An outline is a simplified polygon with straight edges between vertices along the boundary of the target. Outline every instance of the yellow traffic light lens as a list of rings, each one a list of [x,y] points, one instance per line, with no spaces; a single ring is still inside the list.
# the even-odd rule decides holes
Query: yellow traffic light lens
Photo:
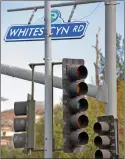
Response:
[[[77,93],[80,94],[80,86],[78,85],[77,89]]]
[[[87,93],[88,91],[88,87],[86,83],[82,82],[80,82],[77,87],[76,90],[77,94],[79,95],[83,95]]]

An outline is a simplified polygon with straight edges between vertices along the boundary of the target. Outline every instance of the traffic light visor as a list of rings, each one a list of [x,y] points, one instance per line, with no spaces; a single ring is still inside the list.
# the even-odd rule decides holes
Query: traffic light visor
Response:
[[[108,136],[104,135],[100,136],[96,136],[94,140],[94,144],[99,147],[105,146],[109,146],[111,142],[110,138]]]
[[[97,122],[95,123],[93,128],[95,133],[108,132],[110,128],[109,129],[109,124],[105,122]]]
[[[107,150],[103,149],[99,150],[98,149],[95,153],[95,159],[111,159],[111,152]]]
[[[102,146],[102,138],[100,136],[96,136],[98,137],[95,137],[94,142],[95,145],[99,147]]]
[[[98,122],[97,121],[94,125],[94,132],[99,133],[100,133],[102,129],[101,128],[101,124]]]
[[[88,108],[88,102],[85,98],[81,98],[77,103],[77,105],[76,106],[78,111],[86,111]]]
[[[21,134],[14,134],[13,139],[14,147],[17,148],[24,148],[26,146],[27,142],[27,134],[23,133]]]
[[[27,118],[14,118],[14,128],[15,132],[26,131],[27,127]]]
[[[101,151],[99,150],[98,149],[95,153],[95,158],[98,159],[103,159],[103,155]]]
[[[79,129],[82,128],[84,128],[88,126],[89,121],[87,116],[86,115],[83,115],[79,116],[77,124]]]
[[[81,132],[78,137],[78,140],[80,145],[84,145],[88,143],[89,138],[87,133],[85,132]]]

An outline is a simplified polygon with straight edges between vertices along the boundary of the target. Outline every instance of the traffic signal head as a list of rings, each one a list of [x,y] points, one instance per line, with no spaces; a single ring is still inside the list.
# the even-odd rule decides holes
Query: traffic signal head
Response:
[[[24,118],[14,118],[14,128],[15,132],[26,131],[27,129],[27,118],[26,117]]]
[[[35,116],[35,101],[33,100],[26,100],[28,101],[15,102],[14,105],[14,110],[15,116],[19,116],[14,118],[14,131],[17,132],[15,135],[14,133],[13,139],[14,147],[17,148],[25,148],[30,149],[34,148],[34,132]],[[23,132],[21,133],[18,132]]]
[[[63,59],[62,74],[63,80],[62,78],[63,88],[63,110],[64,127],[63,132],[64,136],[64,149],[63,147],[64,152],[68,153],[77,152],[81,152],[81,146],[87,144],[89,139],[88,135],[85,131],[85,129],[88,125],[89,121],[87,115],[86,117],[85,112],[88,108],[88,102],[85,98],[85,96],[88,91],[88,87],[84,80],[87,76],[88,72],[86,67],[84,65],[84,60],[78,59]]]
[[[99,134],[95,137],[94,142],[95,146],[99,147],[100,149],[95,152],[95,159],[112,159],[110,158],[115,159],[116,157],[116,147],[115,132],[114,121],[115,121],[113,116],[102,116],[97,118],[97,122],[94,124],[93,128],[95,133],[97,133]]]
[[[27,134],[26,133],[22,133],[20,134],[14,134],[13,141],[15,149],[16,148],[23,148],[27,146]]]

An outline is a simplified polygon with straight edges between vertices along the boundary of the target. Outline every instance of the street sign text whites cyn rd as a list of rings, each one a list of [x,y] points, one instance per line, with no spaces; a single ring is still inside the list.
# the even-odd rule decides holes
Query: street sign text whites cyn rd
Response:
[[[12,26],[8,28],[7,32],[4,39],[6,42],[19,41],[33,41],[44,40],[45,38],[45,25],[12,25]],[[56,40],[71,39],[79,39],[85,36],[85,32],[87,28],[88,24],[88,22],[76,22],[74,23],[70,23],[56,24],[52,24],[51,27],[51,32],[52,40]]]

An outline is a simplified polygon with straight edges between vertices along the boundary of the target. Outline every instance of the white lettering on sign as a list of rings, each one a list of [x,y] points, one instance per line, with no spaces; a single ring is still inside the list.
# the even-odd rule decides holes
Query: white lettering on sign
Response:
[[[77,32],[78,26],[77,24],[73,29],[73,32]]]
[[[25,33],[25,36],[27,36],[29,29],[30,28],[28,28]]]
[[[37,33],[40,31],[38,29],[40,28],[35,28],[35,30],[33,34],[33,36],[39,36],[35,33]]]
[[[15,30],[17,29],[12,30],[11,28],[10,30],[10,36],[14,36],[12,35],[16,36],[16,35],[19,30],[20,29]]]
[[[38,34],[39,36],[43,35],[43,33],[44,27],[40,28],[40,33]]]
[[[10,36],[19,36],[17,37],[22,36],[26,36],[24,37],[29,36],[27,37],[32,36],[42,36],[44,32],[44,27],[40,28],[32,28],[16,29],[10,29]],[[58,36],[59,34],[63,35],[66,34],[66,36],[69,32],[70,28],[70,26],[66,27],[65,26],[61,27],[63,26],[60,27],[56,26],[58,27],[53,26],[51,29],[52,36],[53,34],[53,33]],[[84,26],[83,25],[77,26],[79,25],[75,25],[72,29],[71,27],[72,31],[73,32],[77,33],[78,32],[82,32],[84,30]]]
[[[19,36],[17,37],[22,36],[32,36],[30,35],[35,36],[39,36],[43,35],[44,31],[43,33],[44,27],[41,28],[31,28],[17,29],[10,29],[10,36]]]
[[[51,27],[51,35],[53,35],[53,29],[56,29],[56,27]]]
[[[24,30],[20,29],[18,34],[18,38],[19,37],[21,33],[23,37],[25,35],[26,27]]]
[[[63,34],[65,31],[65,34],[68,34],[70,26],[67,27],[69,28],[64,28],[63,26],[61,34]]]
[[[82,25],[80,25],[78,29],[78,32],[80,32],[84,30],[84,26]]]
[[[36,28],[30,28],[30,30],[29,37],[32,33],[32,31]]]
[[[27,25],[17,26],[18,25],[10,27],[8,32],[7,33],[5,37],[5,41],[12,41],[10,40],[18,41],[22,40],[23,41],[28,40],[26,41],[33,39],[31,40],[41,39],[41,40],[45,39],[45,25]],[[51,26],[51,31],[52,39],[64,39],[73,38],[78,39],[83,37],[85,33],[88,23],[84,22],[78,22],[74,23],[69,23],[59,24],[55,24]]]
[[[57,26],[57,30],[56,34],[57,36],[59,32],[62,28],[63,27],[58,28]]]
[[[82,32],[84,30],[84,26],[82,25],[77,26],[79,25],[75,25],[73,29],[73,32]]]

